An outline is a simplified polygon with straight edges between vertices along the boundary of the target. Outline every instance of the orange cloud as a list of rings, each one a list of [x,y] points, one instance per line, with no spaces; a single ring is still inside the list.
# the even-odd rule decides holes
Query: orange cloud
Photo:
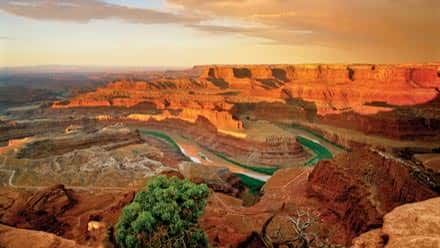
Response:
[[[43,0],[39,1],[23,0],[5,0],[0,3],[0,9],[11,14],[39,20],[50,20],[80,22],[86,22],[96,19],[108,19],[117,18],[128,22],[148,24],[178,24],[204,32],[219,34],[230,33],[259,38],[263,44],[295,46],[313,46],[324,47],[352,53],[355,58],[377,58],[381,61],[392,62],[422,62],[440,60],[440,33],[437,28],[440,21],[440,1],[436,0],[208,0],[166,0],[172,11],[162,12],[150,9],[134,8],[111,4],[96,0]],[[218,20],[229,20],[223,24],[214,24]],[[239,25],[229,25],[235,22]]]
[[[171,13],[167,13],[149,9],[133,8],[107,3],[96,0],[43,0],[39,1],[19,0],[5,0],[0,2],[0,9],[10,14],[16,15],[38,20],[51,20],[62,21],[79,22],[84,23],[93,20],[117,18],[128,22],[149,24],[186,23],[190,23],[200,20],[196,17],[191,15],[179,15]]]
[[[292,45],[316,45],[344,49],[356,49],[380,54],[391,53],[396,60],[400,58],[431,61],[440,59],[440,33],[437,26],[440,22],[440,1],[434,0],[370,0],[366,1],[354,0],[297,0],[293,1],[281,0],[219,0],[215,1],[195,0],[169,0],[172,4],[179,5],[188,13],[203,13],[206,18],[219,18],[223,17],[234,18],[238,20],[257,22],[268,27],[264,29],[250,30],[229,30],[233,32],[241,32],[247,35],[265,38],[277,43]]]

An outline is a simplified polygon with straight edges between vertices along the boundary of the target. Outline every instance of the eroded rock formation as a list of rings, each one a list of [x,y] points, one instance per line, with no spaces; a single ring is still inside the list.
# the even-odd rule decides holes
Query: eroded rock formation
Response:
[[[108,149],[113,149],[122,146],[141,143],[142,141],[138,133],[134,132],[127,128],[119,127],[105,127],[105,128],[88,133],[68,133],[64,135],[47,138],[36,139],[26,144],[17,154],[17,158],[40,158],[63,154],[76,149],[83,149],[95,146],[100,146],[105,147]]]
[[[6,214],[2,216],[2,223],[21,228],[31,229],[49,232],[61,235],[64,233],[64,223],[60,222],[58,218],[75,205],[77,201],[73,195],[72,191],[65,189],[63,185],[57,185],[38,192],[37,192],[26,199],[18,199],[7,212]]]
[[[288,217],[294,214],[298,209],[316,207],[316,200],[307,198],[307,177],[311,169],[297,168],[291,168],[278,170],[269,180],[264,187],[264,194],[258,203],[250,207],[245,207],[239,199],[220,193],[211,194],[204,214],[200,221],[201,225],[207,233],[211,244],[220,247],[239,247],[254,233],[261,233],[266,222],[268,231],[267,235],[274,240],[290,239],[294,234],[289,228]],[[281,229],[283,233],[283,237],[278,236]]]
[[[83,246],[78,244],[74,241],[62,238],[53,234],[45,232],[40,231],[36,231],[24,229],[15,228],[7,226],[0,224],[0,247],[15,248],[32,247],[49,248],[85,248],[88,246]]]
[[[207,184],[210,188],[217,192],[222,192],[228,194],[232,196],[237,197],[240,191],[244,189],[243,185],[240,184],[240,179],[234,175],[226,168],[219,167],[213,166],[207,166],[200,164],[189,162],[183,162],[179,164],[179,172],[186,178],[193,182],[198,184],[203,183]]]
[[[200,116],[207,118],[220,130],[231,133],[244,133],[246,128],[246,116],[242,111],[252,104],[260,104],[252,111],[260,117],[276,121],[292,121],[298,119],[313,121],[338,127],[357,130],[365,133],[403,139],[410,139],[418,135],[419,130],[423,130],[423,137],[436,136],[440,128],[440,117],[438,100],[440,84],[440,64],[365,65],[347,64],[333,65],[314,64],[310,65],[246,65],[198,66],[193,69],[199,76],[184,76],[166,79],[161,78],[148,81],[136,80],[118,80],[92,92],[86,93],[64,101],[53,103],[53,109],[109,107],[126,109],[125,116],[136,120],[176,118],[193,122]]]
[[[310,183],[309,190],[311,196],[317,197],[322,203],[325,209],[335,214],[337,219],[341,220],[344,224],[346,232],[352,237],[374,228],[381,226],[383,216],[397,206],[407,203],[428,199],[439,195],[438,188],[439,182],[428,172],[407,161],[401,160],[381,152],[365,148],[356,150],[350,153],[338,156],[333,160],[320,162],[314,169],[309,178]]]
[[[5,121],[2,123],[0,123],[0,142],[7,142],[10,140],[23,138],[31,136],[57,132],[63,132],[68,126],[73,125],[78,125],[84,127],[84,130],[88,130],[96,128],[97,122],[92,119],[81,118],[79,119],[46,119],[24,120],[15,120]]]
[[[440,246],[440,207],[440,198],[436,197],[425,201],[403,205],[396,208],[385,215],[382,228],[373,230],[362,235],[354,240],[353,248],[398,248],[403,247],[412,248],[428,248]]]
[[[10,226],[0,225],[0,245],[7,247],[35,247],[28,242],[30,237],[36,238],[33,242],[38,247],[79,247],[78,243],[86,247],[94,247],[109,244],[108,228],[115,224],[123,207],[134,199],[134,192],[128,191],[92,191],[67,189],[62,185],[57,185],[32,192],[20,191],[4,188],[0,190],[0,212],[1,222]],[[13,237],[23,239],[14,241]],[[38,230],[45,232],[31,231]]]
[[[193,124],[177,119],[170,119],[159,121],[153,119],[144,124],[155,129],[173,132],[177,130],[181,134],[189,135],[195,141],[211,150],[222,153],[226,155],[247,163],[254,163],[265,166],[287,166],[293,164],[305,162],[311,155],[309,152],[305,151],[303,147],[294,140],[289,140],[289,142],[284,142],[272,144],[270,142],[245,139],[224,133],[217,130],[216,126],[207,119],[203,117],[198,117],[195,123]]]

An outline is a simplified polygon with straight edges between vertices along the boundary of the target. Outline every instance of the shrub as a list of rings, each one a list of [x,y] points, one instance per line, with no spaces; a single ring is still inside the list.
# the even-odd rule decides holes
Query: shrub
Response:
[[[197,223],[198,219],[202,214],[207,201],[209,190],[207,186],[203,184],[198,185],[194,184],[187,180],[181,180],[175,177],[169,178],[163,176],[159,176],[149,181],[146,190],[138,192],[133,202],[124,208],[116,226],[116,242],[122,247],[128,248],[149,247],[207,247],[208,243],[205,233],[200,228]]]
[[[290,232],[281,231],[283,230],[279,226],[277,231],[268,234],[268,227],[274,219],[275,215],[272,216],[264,223],[261,234],[257,234],[257,236],[262,242],[266,248],[282,247],[315,248],[345,248],[341,245],[332,243],[324,236],[332,236],[333,234],[325,233],[327,234],[321,233],[322,229],[319,213],[306,210],[297,211],[296,215],[288,217],[288,221],[291,225],[294,235],[284,236]]]

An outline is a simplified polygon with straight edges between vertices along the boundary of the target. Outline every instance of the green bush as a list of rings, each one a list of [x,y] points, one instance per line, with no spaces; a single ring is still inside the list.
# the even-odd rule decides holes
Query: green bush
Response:
[[[121,247],[128,248],[151,247],[209,247],[206,236],[202,229],[198,226],[197,221],[202,214],[207,201],[209,191],[208,187],[204,184],[197,185],[187,180],[181,180],[175,177],[171,178],[163,176],[158,176],[151,180],[148,184],[145,191],[138,192],[133,202],[124,208],[116,226],[116,231],[115,235],[116,241]]]

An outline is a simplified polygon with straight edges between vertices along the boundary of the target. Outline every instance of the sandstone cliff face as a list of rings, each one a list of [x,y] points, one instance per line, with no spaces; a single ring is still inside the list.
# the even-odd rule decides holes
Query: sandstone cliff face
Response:
[[[40,248],[85,248],[89,246],[83,246],[78,244],[74,241],[62,238],[52,234],[44,232],[15,228],[3,225],[0,224],[0,247],[15,248],[31,247]]]
[[[380,248],[384,247],[389,248],[398,248],[402,247],[413,248],[423,248],[440,247],[440,208],[438,207],[440,204],[440,198],[435,198],[420,202],[404,205],[396,208],[385,215],[384,220],[383,227],[366,233],[355,239],[353,247],[356,248]]]
[[[427,181],[422,180],[427,177],[419,170],[406,162],[389,157],[381,153],[367,149],[360,149],[348,154],[341,155],[330,161],[321,161],[315,168],[309,178],[310,186],[309,191],[311,195],[318,198],[329,212],[335,213],[337,219],[344,223],[346,231],[353,237],[361,233],[380,226],[384,215],[395,207],[406,203],[424,200],[439,195]]]
[[[280,169],[269,180],[264,187],[264,194],[260,200],[256,205],[249,207],[243,207],[241,200],[219,193],[215,193],[210,195],[207,206],[204,213],[199,222],[207,234],[211,245],[215,247],[249,247],[242,244],[254,233],[261,233],[263,226],[268,223],[268,234],[272,240],[283,241],[291,239],[294,234],[285,220],[296,212],[299,208],[309,208],[315,206],[315,201],[307,198],[306,193],[306,189],[307,175],[311,169],[298,168]],[[283,232],[282,238],[278,231]],[[276,216],[276,218],[271,219],[269,218]]]
[[[123,207],[132,201],[135,193],[131,191],[88,191],[84,190],[76,191],[66,188],[62,185],[56,185],[51,187],[41,189],[37,191],[23,191],[6,188],[0,189],[0,222],[9,226],[0,225],[0,247],[15,247],[19,248],[26,247],[84,247],[107,247],[108,243],[107,228],[115,224]]]
[[[110,83],[105,87],[53,104],[52,109],[112,107],[112,109],[124,109],[124,114],[153,114],[162,119],[170,117],[193,122],[199,115],[207,118],[220,130],[228,132],[242,132],[244,128],[244,118],[237,105],[258,104],[254,111],[256,115],[278,120],[289,121],[297,119],[305,119],[348,129],[355,129],[364,133],[403,139],[410,139],[418,135],[419,130],[423,130],[423,137],[435,136],[440,129],[439,95],[440,83],[440,64],[375,65],[339,64],[331,65],[311,64],[309,65],[227,65],[197,66],[194,71],[200,72],[199,77],[180,76],[173,78],[158,78],[147,81],[131,80],[120,80]]]
[[[186,108],[175,114],[173,114],[166,110],[159,114],[130,114],[125,118],[129,120],[146,121],[152,120],[161,121],[168,119],[176,119],[186,121],[192,123],[196,123],[197,119],[201,116],[205,118],[211,123],[215,124],[215,126],[219,131],[230,132],[235,132],[240,133],[243,129],[243,124],[241,121],[234,119],[230,113],[225,111],[215,111],[203,109],[190,109]]]
[[[257,81],[273,83],[272,91],[281,88],[293,97],[316,103],[318,115],[337,114],[348,111],[364,115],[370,115],[393,110],[393,106],[406,106],[426,103],[433,100],[439,95],[438,90],[440,83],[439,71],[440,65],[268,65],[238,65],[236,66],[207,66],[201,74],[201,78],[208,78],[212,77],[230,82],[233,89],[236,84],[242,85],[237,88],[244,88],[243,84],[247,84],[248,88],[254,90]]]
[[[388,65],[377,65],[367,64],[363,65],[353,64],[335,64],[331,65],[321,64],[305,64],[301,65],[224,65],[202,66],[201,78],[213,77],[227,80],[233,80],[237,78],[260,79],[279,79],[283,81],[314,81],[343,82],[351,81],[354,82],[366,81],[393,82],[413,82],[424,87],[437,87],[440,80],[438,75],[440,64],[432,64],[420,65],[416,64]]]
[[[112,107],[133,109],[133,112],[137,109],[141,112],[145,111],[156,112],[156,114],[144,114],[132,113],[128,118],[132,118],[138,120],[147,120],[150,118],[161,120],[169,118],[174,118],[189,121],[194,123],[198,116],[202,116],[208,119],[215,124],[218,129],[233,132],[239,132],[243,127],[242,122],[234,118],[229,112],[234,105],[226,102],[223,97],[215,94],[208,95],[202,94],[195,95],[187,91],[193,89],[203,90],[207,89],[206,83],[200,82],[194,80],[170,79],[172,81],[162,82],[145,82],[119,81],[111,83],[105,87],[98,89],[94,92],[87,93],[63,102],[56,102],[52,107],[60,109],[86,107]]]
[[[73,195],[72,191],[65,189],[63,185],[57,185],[42,191],[38,192],[26,199],[20,199],[14,203],[14,204],[1,219],[2,223],[21,228],[31,229],[50,232],[60,235],[64,234],[64,224],[57,219],[75,204],[76,200]]]
[[[198,184],[203,183],[208,185],[212,189],[216,192],[221,192],[232,196],[237,197],[241,190],[244,190],[244,186],[240,184],[240,180],[238,177],[231,173],[229,169],[222,167],[215,167],[207,166],[200,164],[189,162],[181,162],[178,166],[180,173],[187,179],[193,182]]]

